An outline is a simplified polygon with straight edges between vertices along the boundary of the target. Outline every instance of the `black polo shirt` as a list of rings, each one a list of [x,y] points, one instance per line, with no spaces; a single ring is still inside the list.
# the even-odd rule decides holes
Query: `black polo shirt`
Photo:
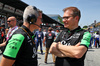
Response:
[[[23,25],[22,27],[15,31],[8,41],[7,40],[7,45],[3,54],[4,57],[7,58],[14,60],[15,60],[15,62],[13,66],[37,66],[37,56],[36,47],[34,43],[33,45],[33,40],[31,39],[34,39],[34,35],[33,34],[28,28]]]
[[[68,29],[63,30],[59,35],[55,41],[55,42],[59,42],[60,41],[63,45],[72,46],[76,45],[78,42],[82,42],[79,44],[82,45],[88,48],[90,43],[91,34],[87,31],[84,30],[79,27],[75,29],[76,30],[71,31]],[[86,52],[82,57],[83,58],[76,59],[76,58],[62,57],[64,58],[57,57],[56,60],[55,66],[84,66],[84,61]]]
[[[46,48],[50,48],[50,47],[53,42],[55,37],[56,37],[54,33],[50,32],[48,32],[45,34],[46,40]]]

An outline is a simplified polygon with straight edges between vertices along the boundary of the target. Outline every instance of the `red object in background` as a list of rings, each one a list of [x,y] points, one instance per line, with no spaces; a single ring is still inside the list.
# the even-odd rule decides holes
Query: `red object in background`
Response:
[[[1,35],[2,38],[4,36],[4,32],[2,30]]]
[[[51,33],[48,35],[51,36]]]

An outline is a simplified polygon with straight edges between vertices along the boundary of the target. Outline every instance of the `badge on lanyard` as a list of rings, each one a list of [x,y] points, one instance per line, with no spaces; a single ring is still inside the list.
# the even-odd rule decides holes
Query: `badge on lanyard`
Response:
[[[39,37],[41,37],[40,33],[38,36]]]

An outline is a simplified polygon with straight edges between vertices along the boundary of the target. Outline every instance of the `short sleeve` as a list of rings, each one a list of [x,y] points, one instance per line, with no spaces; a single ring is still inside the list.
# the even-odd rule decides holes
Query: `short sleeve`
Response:
[[[8,42],[8,43],[3,54],[5,56],[12,58],[16,58],[16,56],[24,40],[24,36],[21,34],[14,34]]]
[[[84,46],[89,47],[90,43],[91,35],[89,32],[84,32],[83,38],[82,38],[80,46],[81,45],[86,45]]]

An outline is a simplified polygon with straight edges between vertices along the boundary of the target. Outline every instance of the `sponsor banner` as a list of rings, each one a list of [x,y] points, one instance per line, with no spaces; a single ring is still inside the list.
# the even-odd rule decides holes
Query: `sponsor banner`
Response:
[[[3,7],[3,3],[0,2],[0,9],[4,8]]]
[[[22,16],[23,15],[23,11],[22,11],[18,9],[16,9],[15,14],[17,14]]]
[[[8,5],[4,5],[4,9],[3,10],[13,13],[14,13],[15,9],[15,8]]]

